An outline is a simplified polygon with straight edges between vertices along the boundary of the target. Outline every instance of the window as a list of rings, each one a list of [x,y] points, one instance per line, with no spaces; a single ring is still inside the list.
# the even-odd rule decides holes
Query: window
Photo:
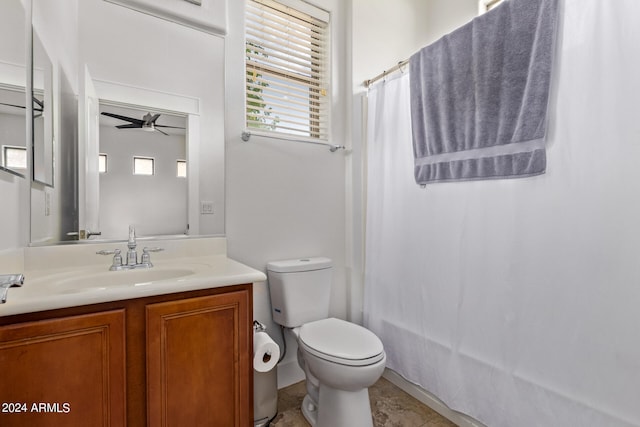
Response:
[[[177,160],[177,165],[176,176],[186,178],[187,174],[187,165],[185,160]]]
[[[154,159],[146,157],[134,157],[133,172],[134,175],[154,175]]]
[[[4,145],[2,147],[2,165],[8,169],[27,169],[27,151],[25,147],[20,147]]]
[[[496,7],[504,1],[505,0],[480,0],[479,3],[479,14],[482,14]]]
[[[301,1],[295,3],[300,5],[296,10],[273,0],[248,0],[246,12],[246,125],[248,129],[294,135],[320,140],[328,140],[329,102],[328,28],[329,13]]]
[[[107,171],[107,154],[100,153],[99,156],[99,160],[98,167],[99,173],[106,173]]]

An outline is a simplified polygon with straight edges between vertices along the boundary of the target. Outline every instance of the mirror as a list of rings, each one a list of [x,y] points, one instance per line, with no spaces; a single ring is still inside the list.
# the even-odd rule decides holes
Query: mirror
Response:
[[[26,46],[25,27],[26,19],[25,10],[20,0],[3,0],[0,4],[0,28],[3,35],[0,39],[0,170],[21,177],[25,177],[27,172],[27,153],[26,138],[27,115],[26,100],[26,80],[27,70],[25,65],[26,53]]]
[[[128,224],[135,225],[139,237],[218,235],[224,234],[224,110],[224,38],[184,28],[166,20],[153,18],[127,8],[101,0],[64,1],[32,0],[32,27],[52,65],[52,93],[49,97],[45,84],[43,90],[45,110],[49,98],[52,111],[52,145],[48,146],[46,134],[37,160],[43,167],[34,178],[31,188],[31,244],[53,244],[127,238]],[[126,184],[109,182],[114,169],[101,176],[98,172],[98,162],[105,131],[101,111],[108,112],[107,107],[128,109],[126,116],[143,118],[146,113],[161,114],[155,124],[170,125],[170,120],[178,120],[176,127],[184,127],[183,157],[187,165],[187,177],[179,180],[181,188],[168,195],[168,184],[150,185],[141,190],[132,191],[140,182]],[[110,130],[119,140],[135,136],[142,141],[147,132],[131,128],[116,129],[113,122]],[[149,141],[149,149],[134,154],[158,160],[162,154],[149,150],[153,146]],[[133,206],[131,194],[150,198],[145,205]],[[141,35],[147,40],[163,40],[130,48]],[[125,151],[121,149],[110,154],[107,167],[116,165],[114,157]],[[110,186],[132,185],[131,189],[122,186],[117,194],[106,189]],[[164,228],[159,227],[160,221],[171,226]],[[53,165],[52,171],[45,168],[49,164]],[[208,55],[199,55],[205,49]]]

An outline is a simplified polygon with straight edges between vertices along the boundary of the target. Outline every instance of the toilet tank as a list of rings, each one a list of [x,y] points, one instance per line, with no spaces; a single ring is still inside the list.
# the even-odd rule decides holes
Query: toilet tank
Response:
[[[309,322],[327,318],[329,314],[329,308],[332,274],[332,262],[329,258],[316,257],[272,262],[267,264],[267,269],[272,309],[272,315],[274,322],[286,327],[296,327]]]

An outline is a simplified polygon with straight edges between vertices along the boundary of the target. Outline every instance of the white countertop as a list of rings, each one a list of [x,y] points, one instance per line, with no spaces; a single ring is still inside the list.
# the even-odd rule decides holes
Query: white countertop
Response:
[[[4,316],[120,300],[258,282],[266,280],[264,273],[226,257],[226,243],[214,242],[215,250],[208,250],[206,255],[194,256],[190,250],[172,248],[173,258],[170,253],[163,252],[151,255],[154,267],[147,269],[140,269],[121,271],[109,271],[111,257],[96,257],[100,262],[76,265],[86,256],[89,260],[96,260],[95,251],[106,245],[79,245],[71,247],[59,247],[35,248],[25,248],[25,267],[30,265],[35,268],[25,268],[25,279],[23,287],[10,287],[6,304],[0,304],[0,316]],[[58,257],[70,255],[75,262],[70,265],[60,266]],[[203,242],[191,242],[199,245]],[[123,244],[112,244],[119,247]],[[175,243],[169,243],[170,248]]]

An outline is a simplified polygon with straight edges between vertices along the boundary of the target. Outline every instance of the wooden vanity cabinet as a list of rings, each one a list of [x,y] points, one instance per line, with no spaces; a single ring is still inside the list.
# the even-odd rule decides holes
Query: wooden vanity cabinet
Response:
[[[0,427],[47,426],[84,427],[89,426],[120,427],[197,427],[201,426],[248,427],[253,425],[252,314],[252,284],[246,284],[62,309],[0,318],[0,402],[59,403],[60,413],[0,413]],[[70,404],[70,410],[65,414],[65,402]]]
[[[125,401],[125,320],[124,309],[17,324],[0,327],[0,427],[49,427],[54,425],[67,426],[126,426]]]
[[[249,343],[249,334],[252,329],[246,322],[250,317],[247,311],[246,296],[242,291],[147,305],[147,379],[148,425],[153,426],[250,426],[253,422],[253,417],[247,418],[251,412],[247,398],[251,393],[247,376],[251,363]]]

